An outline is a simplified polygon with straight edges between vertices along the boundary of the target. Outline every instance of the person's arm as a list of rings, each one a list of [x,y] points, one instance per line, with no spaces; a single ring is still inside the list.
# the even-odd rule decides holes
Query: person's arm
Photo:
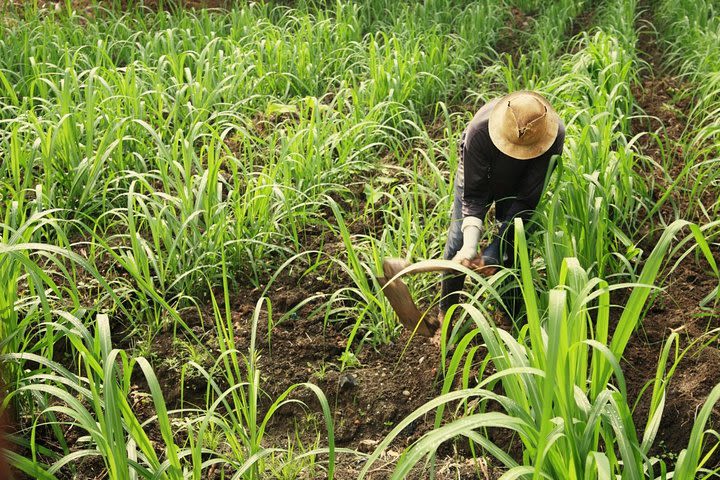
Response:
[[[460,173],[463,177],[463,184],[462,209],[463,221],[461,229],[463,234],[463,246],[454,257],[454,261],[471,260],[477,256],[477,248],[483,229],[483,220],[489,207],[490,195],[487,183],[488,160],[486,154],[487,150],[486,143],[490,141],[486,131],[470,128],[466,140],[461,146],[463,168]]]

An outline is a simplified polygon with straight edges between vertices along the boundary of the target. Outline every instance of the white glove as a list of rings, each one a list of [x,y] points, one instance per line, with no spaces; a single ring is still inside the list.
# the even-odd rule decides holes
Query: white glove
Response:
[[[481,220],[476,217],[469,216],[464,218],[461,228],[463,235],[463,245],[453,258],[453,261],[460,262],[463,260],[473,260],[477,255],[477,246],[481,236],[483,225]]]

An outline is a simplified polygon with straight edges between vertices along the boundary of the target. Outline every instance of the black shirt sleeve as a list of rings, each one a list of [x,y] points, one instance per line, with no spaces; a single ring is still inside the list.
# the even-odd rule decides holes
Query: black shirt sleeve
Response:
[[[489,136],[486,131],[480,130],[471,125],[468,129],[466,138],[462,148],[463,174],[464,182],[462,204],[462,213],[463,217],[471,216],[483,219],[487,213],[492,200],[491,192],[488,186],[488,177],[491,159],[488,154],[491,150],[486,143],[490,141]]]

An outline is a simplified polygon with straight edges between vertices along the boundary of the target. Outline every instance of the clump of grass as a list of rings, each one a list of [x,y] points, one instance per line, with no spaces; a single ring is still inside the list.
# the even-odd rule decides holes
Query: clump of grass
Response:
[[[469,303],[458,307],[466,310],[475,327],[456,347],[449,366],[444,394],[421,407],[406,418],[380,443],[360,475],[363,479],[382,452],[409,423],[435,410],[437,419],[436,428],[412,445],[398,463],[392,478],[401,478],[426,456],[432,457],[442,443],[459,436],[465,437],[483,452],[492,456],[508,469],[503,478],[539,477],[544,478],[610,478],[616,475],[632,478],[671,478],[663,462],[649,456],[663,413],[667,385],[686,350],[680,352],[677,332],[670,335],[661,354],[652,387],[652,397],[647,421],[639,438],[628,401],[624,374],[619,363],[631,334],[643,318],[644,306],[651,293],[665,256],[671,253],[672,240],[687,223],[679,219],[666,229],[647,261],[636,284],[610,285],[599,277],[591,278],[575,258],[563,260],[559,283],[544,294],[537,294],[522,221],[516,220],[516,253],[520,266],[520,278],[527,314],[527,324],[520,329],[517,338],[496,327],[481,308]],[[696,424],[688,448],[680,454],[675,473],[693,476],[704,471],[709,455],[701,456],[708,413],[719,399],[718,386],[711,394]],[[490,439],[488,431],[491,427],[514,431],[523,448],[522,462],[518,463]],[[474,336],[480,336],[487,351],[482,370],[492,366],[492,374],[479,379],[476,388],[468,385],[468,368],[477,361],[478,347],[469,347]],[[632,292],[610,340],[610,292],[629,285]],[[714,264],[704,236],[696,227],[691,236],[702,248],[710,262]],[[440,427],[445,407],[454,404],[459,418]],[[463,372],[464,389],[450,392],[449,388],[459,370]]]
[[[54,333],[55,341],[66,342],[76,364],[77,374],[48,357],[30,352],[4,354],[0,359],[4,365],[19,363],[35,366],[25,373],[5,400],[3,409],[11,402],[18,404],[31,401],[39,406],[30,425],[11,438],[30,452],[25,456],[15,453],[6,453],[17,468],[34,478],[52,478],[61,473],[77,474],[79,465],[86,459],[96,456],[103,464],[109,479],[129,478],[202,479],[211,470],[229,467],[234,473],[234,478],[260,478],[268,468],[287,468],[299,464],[307,468],[321,468],[317,461],[320,454],[328,457],[327,476],[332,479],[336,453],[352,451],[334,448],[332,417],[324,394],[313,384],[293,385],[276,399],[262,417],[259,413],[260,375],[257,365],[258,353],[255,349],[256,330],[262,300],[254,313],[250,352],[242,358],[235,348],[233,326],[216,308],[221,353],[210,372],[192,361],[187,367],[198,370],[207,381],[209,390],[205,409],[189,408],[169,411],[159,382],[149,362],[112,347],[110,320],[107,315],[97,314],[94,332],[87,328],[85,319],[66,312],[55,312],[59,320],[45,323],[44,329]],[[286,449],[264,447],[262,441],[269,421],[278,410],[292,403],[304,405],[289,395],[298,388],[308,388],[316,394],[326,423],[328,448],[298,449],[302,444],[291,445]],[[139,395],[137,384],[147,385],[154,412],[149,418],[137,410]],[[48,449],[36,441],[46,427],[52,434],[61,451]],[[69,426],[82,432],[74,443],[68,442]],[[155,441],[156,433],[162,439],[160,445]]]
[[[720,203],[706,192],[716,190],[720,184],[716,169],[718,152],[716,139],[720,130],[717,120],[717,114],[720,109],[719,95],[720,89],[720,63],[718,63],[720,30],[716,4],[706,1],[682,2],[662,2],[657,8],[661,38],[665,40],[668,62],[681,81],[689,83],[693,87],[675,94],[679,99],[687,99],[692,106],[685,119],[686,126],[676,146],[684,159],[685,163],[673,182],[671,191],[680,188],[688,200],[688,214],[713,221],[720,210]]]

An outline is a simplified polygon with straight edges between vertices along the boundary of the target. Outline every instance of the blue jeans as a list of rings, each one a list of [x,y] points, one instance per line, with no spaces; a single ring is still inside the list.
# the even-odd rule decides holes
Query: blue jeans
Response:
[[[462,203],[463,189],[462,170],[459,170],[456,176],[454,188],[454,198],[451,219],[451,223],[448,231],[446,243],[442,259],[451,260],[455,255],[463,246],[463,235],[461,229],[463,219],[462,212]],[[465,279],[465,275],[455,273],[451,274],[442,274],[441,287],[440,311],[444,313],[453,305],[457,304],[459,299],[458,292],[462,289]]]

